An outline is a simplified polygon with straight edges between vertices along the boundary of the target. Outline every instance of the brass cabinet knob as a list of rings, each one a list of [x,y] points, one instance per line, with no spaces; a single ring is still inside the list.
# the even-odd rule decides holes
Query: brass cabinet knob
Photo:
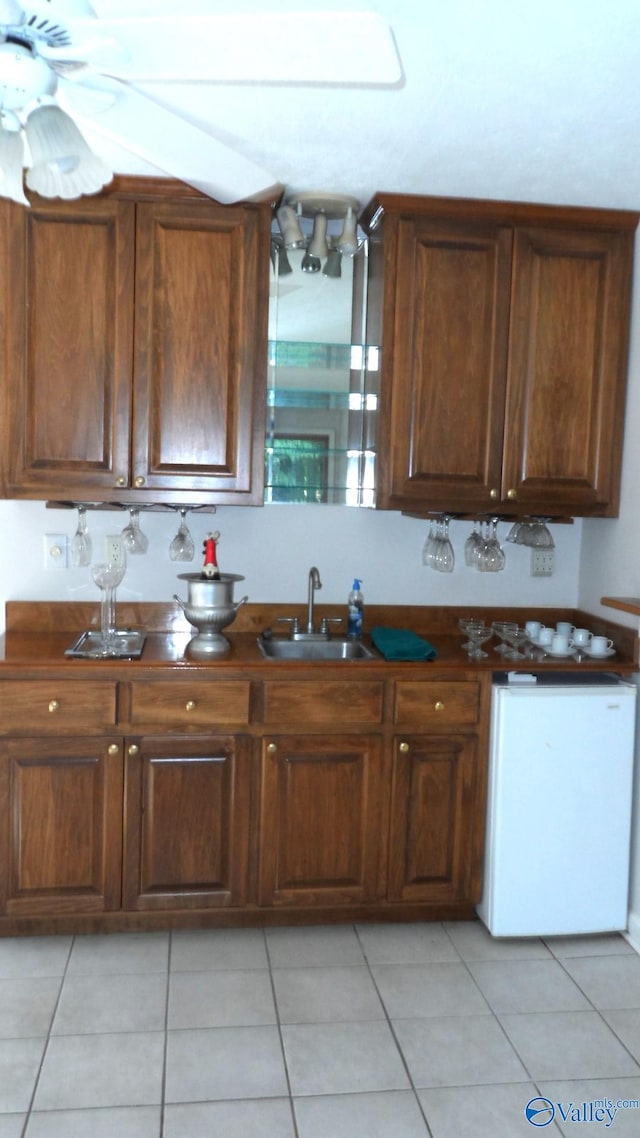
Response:
[[[439,700],[435,702],[434,707],[435,711],[440,711],[444,710],[445,704],[441,701]]]
[[[108,746],[107,751],[108,755],[117,755],[119,752],[119,745],[113,743]]]
[[[399,745],[399,749],[401,753],[406,753],[409,751],[410,747],[409,748],[409,743],[405,742],[401,742]]]
[[[492,488],[490,491],[490,498],[494,500],[496,500],[499,496],[499,492],[496,488]]]
[[[267,752],[271,754],[276,753],[277,749],[277,745],[274,743],[269,743],[267,746]]]
[[[116,482],[116,486],[120,488],[126,486],[126,480],[125,476],[121,475],[117,477]]]
[[[128,748],[128,755],[135,758],[139,753],[139,747],[135,744],[131,744]]]
[[[134,483],[136,487],[143,487],[145,484],[145,479],[142,475],[138,475],[135,479]]]
[[[517,492],[516,490],[512,488],[507,491],[507,498],[511,500],[515,500],[517,497]]]
[[[50,713],[56,713],[59,709],[59,701],[56,699],[52,699],[48,705],[48,709]]]
[[[196,701],[192,699],[188,699],[185,704],[185,710],[188,712],[193,711],[196,707]]]

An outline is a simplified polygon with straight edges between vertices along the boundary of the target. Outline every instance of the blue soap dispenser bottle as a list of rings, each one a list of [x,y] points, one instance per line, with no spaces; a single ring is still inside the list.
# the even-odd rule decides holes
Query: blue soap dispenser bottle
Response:
[[[361,579],[354,578],[352,589],[348,596],[348,626],[347,624],[348,637],[352,639],[361,639],[363,630],[363,614],[364,598],[361,589]]]

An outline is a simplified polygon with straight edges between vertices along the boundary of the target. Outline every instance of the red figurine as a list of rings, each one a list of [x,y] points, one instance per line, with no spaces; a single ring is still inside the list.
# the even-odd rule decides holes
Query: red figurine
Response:
[[[204,540],[204,563],[202,571],[202,575],[209,580],[220,579],[220,571],[217,563],[216,544],[220,538],[219,530],[213,533],[209,533]]]

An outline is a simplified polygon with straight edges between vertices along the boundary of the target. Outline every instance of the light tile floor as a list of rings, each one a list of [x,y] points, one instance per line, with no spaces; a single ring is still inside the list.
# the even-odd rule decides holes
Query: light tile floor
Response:
[[[640,1100],[640,958],[621,936],[500,941],[492,939],[478,921],[160,933],[0,940],[0,1138],[367,1138],[533,1138],[550,1115],[539,1113],[536,1126],[525,1117],[526,1104],[538,1096],[548,1097],[556,1111],[545,1135],[611,1133],[617,1138],[640,1135],[640,1108],[619,1107],[612,1126],[600,1103]]]

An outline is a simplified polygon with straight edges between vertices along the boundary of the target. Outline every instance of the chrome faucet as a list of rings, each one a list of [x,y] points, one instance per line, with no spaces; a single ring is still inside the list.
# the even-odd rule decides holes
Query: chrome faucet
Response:
[[[314,566],[309,570],[308,587],[307,621],[306,630],[306,634],[314,634],[313,610],[314,606],[314,592],[322,587],[318,568]]]
[[[335,616],[326,616],[321,619],[319,630],[314,629],[314,592],[322,587],[318,568],[314,566],[309,570],[308,584],[307,620],[303,631],[300,626],[299,617],[277,617],[276,621],[280,623],[286,623],[290,625],[290,640],[328,640],[330,636],[329,625],[342,623],[342,618]]]

